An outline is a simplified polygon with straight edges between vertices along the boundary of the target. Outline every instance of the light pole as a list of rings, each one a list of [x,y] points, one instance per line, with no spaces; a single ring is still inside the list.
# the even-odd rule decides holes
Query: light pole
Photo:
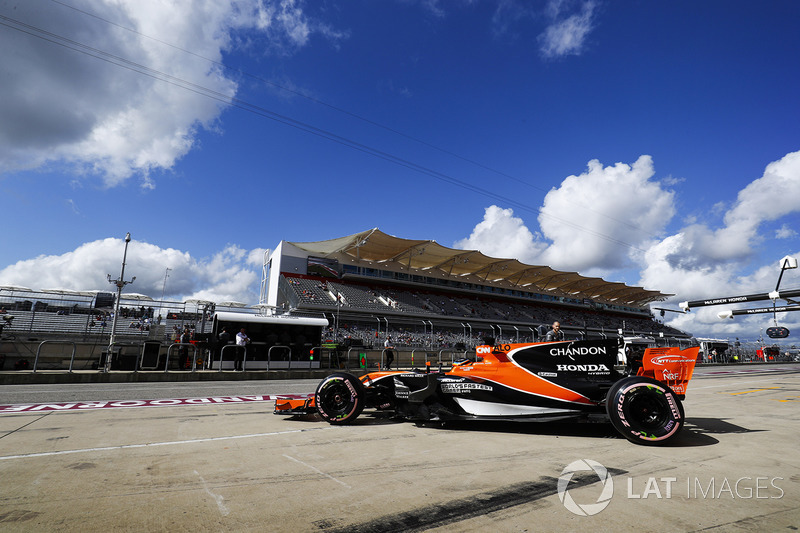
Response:
[[[161,317],[163,313],[163,306],[165,294],[165,289],[167,281],[169,271],[173,269],[167,267],[165,271],[165,275],[164,280],[162,287],[162,293],[159,311],[159,317]],[[160,326],[160,322],[159,320],[159,324]]]
[[[115,342],[115,335],[117,322],[119,314],[119,309],[122,289],[126,285],[135,281],[135,276],[129,281],[124,281],[124,273],[125,269],[128,245],[131,240],[131,236],[128,231],[125,238],[125,245],[120,278],[116,280],[112,280],[110,274],[107,275],[108,281],[117,286],[117,296],[109,343],[103,372],[109,372],[111,364],[112,349]]]
[[[337,308],[335,320],[334,343],[338,344],[339,340],[339,321],[340,317],[341,295],[337,288],[336,293],[336,298]]]

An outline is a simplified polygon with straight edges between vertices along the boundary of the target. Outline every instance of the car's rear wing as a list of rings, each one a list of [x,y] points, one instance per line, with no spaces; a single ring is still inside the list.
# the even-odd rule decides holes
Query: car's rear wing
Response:
[[[693,347],[682,350],[677,347],[664,347],[660,348],[646,348],[642,361],[642,367],[637,371],[638,375],[651,377],[666,384],[678,395],[682,397],[685,395],[687,386],[692,376],[699,351],[699,347]]]

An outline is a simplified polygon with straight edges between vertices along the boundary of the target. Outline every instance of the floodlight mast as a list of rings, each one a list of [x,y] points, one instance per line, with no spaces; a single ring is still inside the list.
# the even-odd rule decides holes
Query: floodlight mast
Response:
[[[106,373],[110,371],[112,352],[113,347],[115,343],[115,335],[117,322],[119,314],[119,309],[122,290],[124,286],[135,281],[135,276],[129,281],[124,281],[124,276],[128,245],[131,240],[131,235],[128,231],[125,238],[125,246],[120,277],[116,280],[112,280],[110,274],[107,275],[108,281],[117,287],[117,295],[110,337],[104,365],[102,371]]]
[[[798,268],[798,264],[797,259],[789,256],[785,256],[781,261],[781,269],[775,290],[776,294],[778,292],[783,274],[785,270]]]

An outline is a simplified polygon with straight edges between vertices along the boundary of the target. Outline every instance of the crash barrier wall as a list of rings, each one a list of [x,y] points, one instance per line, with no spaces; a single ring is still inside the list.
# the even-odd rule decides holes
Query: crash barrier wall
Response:
[[[235,369],[236,350],[240,348],[234,344],[229,344],[224,346],[220,350],[220,357],[217,362],[218,370],[221,373],[226,363],[232,370]],[[224,356],[228,354],[232,354],[230,358],[226,360]],[[213,359],[210,366],[213,370],[214,364]]]
[[[420,320],[413,317],[366,317],[343,313],[337,323],[347,322],[347,326],[339,326],[338,329],[330,328],[323,336],[331,342],[348,343],[353,346],[362,346],[376,349],[382,346],[387,336],[391,337],[393,345],[398,348],[409,349],[427,349],[435,351],[444,347],[453,347],[460,344],[470,347],[483,343],[484,338],[493,336],[496,344],[538,342],[550,328],[549,324],[537,327],[517,325],[484,323],[473,322],[465,323],[450,321],[444,316],[434,320]],[[650,337],[660,346],[680,346],[684,348],[692,345],[692,338],[688,335],[663,335],[660,331],[633,329],[627,327],[622,332],[622,336],[633,336]],[[579,339],[587,339],[616,338],[619,334],[618,329],[587,328],[562,324],[562,329],[568,340]],[[326,313],[329,323],[333,324],[337,322],[335,313]]]
[[[108,344],[100,342],[46,341],[4,341],[0,342],[0,370],[41,371],[56,371],[70,373],[74,371],[99,370],[104,369],[107,359]],[[109,368],[113,371],[129,371],[156,370],[168,372],[183,368],[186,359],[176,355],[175,351],[184,347],[191,351],[195,371],[229,371],[233,369],[236,345],[231,344],[221,348],[222,365],[218,364],[220,356],[193,344],[183,345],[179,343],[167,344],[149,340],[136,342],[118,342],[113,346]],[[243,363],[248,371],[312,368],[339,370],[376,370],[386,365],[385,350],[355,347],[344,350],[331,350],[314,347],[314,361],[293,361],[288,347],[277,345],[267,352],[266,360],[251,360],[249,354]],[[461,351],[450,348],[433,349],[394,349],[394,361],[392,367],[402,370],[442,365],[449,366],[457,359],[475,357],[474,351]],[[772,363],[794,362],[793,358],[782,355],[764,360],[742,347],[714,360],[702,359],[697,365]],[[202,364],[197,363],[198,357],[202,360]]]
[[[188,354],[188,351],[191,346],[192,351],[191,360],[191,371],[195,373],[196,368],[198,349],[196,345],[189,343],[174,343],[168,346],[164,372],[168,372],[170,356],[175,349],[179,350],[179,368],[183,367],[185,370],[185,358]],[[186,352],[183,351],[184,348]]]
[[[32,371],[35,373],[37,370],[38,363],[41,353],[42,347],[46,344],[50,343],[51,344],[68,344],[72,346],[72,350],[70,360],[68,372],[72,374],[74,361],[77,349],[75,342],[65,341],[42,341],[37,348],[36,355]]]
[[[109,357],[109,346],[104,344],[49,340],[40,342],[16,341],[0,343],[0,370],[26,370],[34,373],[44,370],[71,373],[75,370],[150,371],[157,370],[165,373],[178,370],[184,370],[193,372],[211,370],[219,372],[234,370],[237,345],[231,344],[221,347],[218,356],[209,348],[192,343],[179,343],[163,344],[152,340],[136,343],[124,342],[114,343]],[[299,360],[292,355],[291,346],[276,345],[265,351],[267,359],[250,359],[252,350],[242,350],[242,369],[250,371],[315,369],[339,369],[338,358],[321,357],[323,349],[319,346],[309,348],[315,353],[307,360]],[[266,343],[253,343],[248,346],[259,345],[266,348]],[[53,346],[61,347],[56,351],[46,349]]]

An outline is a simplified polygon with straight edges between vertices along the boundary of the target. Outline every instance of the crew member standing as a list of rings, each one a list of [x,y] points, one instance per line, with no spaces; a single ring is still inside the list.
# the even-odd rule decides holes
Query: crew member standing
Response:
[[[183,370],[186,369],[191,369],[191,362],[189,356],[189,352],[188,345],[191,343],[192,337],[189,327],[185,327],[183,332],[179,338],[179,341],[181,345],[180,350],[181,358],[179,364],[179,369]]]
[[[386,359],[387,363],[385,369],[389,370],[394,359],[393,348],[390,335],[385,341],[384,344]]]
[[[564,332],[560,330],[560,322],[556,321],[552,324],[552,328],[546,335],[545,340],[546,342],[561,341],[565,340]]]
[[[250,339],[245,332],[245,328],[241,328],[241,330],[237,333],[236,337],[237,353],[236,358],[234,364],[235,370],[240,371],[244,370],[242,365],[243,357],[246,353],[246,346],[250,341]]]

